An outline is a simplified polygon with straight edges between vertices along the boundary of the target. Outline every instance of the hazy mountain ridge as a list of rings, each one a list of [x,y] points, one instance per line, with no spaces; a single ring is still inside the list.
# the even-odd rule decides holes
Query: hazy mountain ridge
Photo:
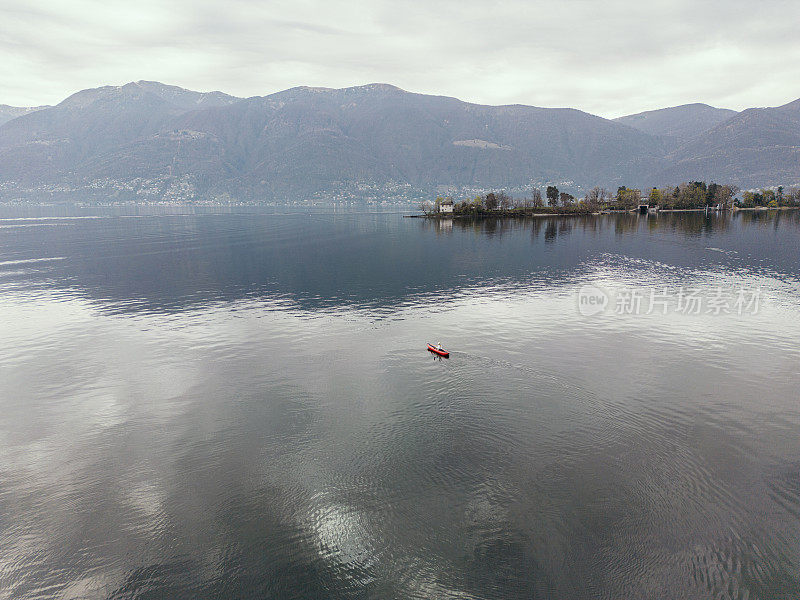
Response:
[[[5,123],[20,116],[46,108],[50,108],[48,106],[28,107],[19,107],[0,104],[0,125]]]
[[[741,112],[676,149],[666,157],[665,167],[650,175],[651,179],[663,182],[672,180],[679,175],[686,179],[698,179],[703,173],[713,173],[718,181],[731,181],[743,187],[754,187],[772,185],[800,185],[800,99],[782,106],[766,108],[752,108]]]
[[[453,98],[412,94],[384,84],[337,90],[297,88],[266,97],[248,99],[225,111],[225,119],[219,119],[221,111],[192,113],[180,121],[180,127],[210,133],[225,142],[229,159],[240,168],[242,175],[290,193],[303,191],[292,184],[303,179],[314,189],[323,189],[331,181],[387,181],[406,182],[417,189],[430,189],[440,186],[518,186],[528,184],[532,177],[556,181],[569,177],[582,182],[616,176],[603,170],[608,163],[623,168],[640,154],[659,155],[660,144],[650,136],[620,128],[604,119],[569,109],[545,109],[523,106],[490,107],[466,103]],[[463,146],[455,141],[481,139],[483,145]]]
[[[687,142],[734,116],[736,111],[718,108],[700,103],[696,103],[643,112],[616,118],[614,121],[628,125],[649,134],[663,137],[676,146]]]
[[[609,187],[672,184],[688,178],[715,179],[746,185],[767,173],[791,179],[794,140],[800,141],[797,112],[789,105],[757,117],[744,110],[678,147],[668,136],[684,136],[677,120],[696,128],[722,118],[730,111],[695,104],[609,120],[573,109],[543,108],[519,105],[483,106],[447,97],[415,94],[384,83],[340,89],[299,87],[265,96],[242,99],[218,92],[202,93],[154,82],[141,81],[119,86],[108,86],[80,91],[55,106],[17,116],[0,127],[0,198],[30,197],[48,189],[140,200],[232,198],[255,200],[357,195],[365,190],[378,196],[394,189],[400,195],[426,195],[439,191],[490,188],[523,188],[553,182],[577,190],[599,184]],[[755,159],[779,137],[787,158],[766,170],[761,159],[737,167],[736,141],[759,140]],[[764,129],[767,123],[774,123],[759,135],[747,133],[747,126]],[[726,139],[728,155],[714,145],[716,139]],[[643,122],[652,132],[640,131]],[[687,110],[697,118],[687,120]]]

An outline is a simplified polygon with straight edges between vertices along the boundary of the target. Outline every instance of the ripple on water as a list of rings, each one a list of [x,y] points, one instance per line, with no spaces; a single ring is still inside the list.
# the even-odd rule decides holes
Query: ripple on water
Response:
[[[409,221],[192,215],[165,218],[62,220],[43,237],[36,227],[2,231],[0,376],[0,588],[15,597],[195,598],[330,597],[353,598],[798,598],[800,486],[798,457],[796,256],[789,262],[775,251],[774,240],[796,245],[796,222],[754,237],[734,220],[730,229],[670,229],[671,220],[602,219],[552,227],[542,237],[532,224],[438,232]],[[584,320],[576,312],[576,288],[590,282],[616,290],[631,286],[696,285],[710,289],[721,281],[769,290],[764,313],[749,319],[645,319],[622,314]],[[440,339],[453,351],[450,361],[432,360],[423,344]]]

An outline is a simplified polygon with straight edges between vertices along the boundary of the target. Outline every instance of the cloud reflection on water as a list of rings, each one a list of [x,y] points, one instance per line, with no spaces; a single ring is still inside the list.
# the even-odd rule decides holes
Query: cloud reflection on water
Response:
[[[179,597],[654,597],[749,591],[752,598],[797,591],[799,489],[790,483],[800,455],[797,362],[796,257],[769,258],[797,236],[797,220],[786,220],[767,240],[740,223],[687,233],[667,223],[654,239],[647,219],[621,227],[612,220],[572,224],[546,242],[524,223],[499,226],[489,234],[473,226],[436,235],[435,225],[390,217],[350,217],[313,223],[199,217],[137,220],[133,230],[110,219],[102,227],[64,231],[60,238],[0,238],[16,257],[66,256],[2,288],[0,346],[2,412],[0,455],[0,582],[16,596],[79,595],[128,598],[147,593]],[[770,293],[763,312],[746,320],[731,316],[690,318],[616,315],[586,320],[577,311],[575,293],[584,281],[611,288],[669,281],[714,286],[719,278],[759,284]],[[430,361],[423,343],[441,335],[454,351],[451,361]],[[322,249],[297,254],[309,226],[316,229]],[[737,251],[736,256],[704,251],[707,245]]]

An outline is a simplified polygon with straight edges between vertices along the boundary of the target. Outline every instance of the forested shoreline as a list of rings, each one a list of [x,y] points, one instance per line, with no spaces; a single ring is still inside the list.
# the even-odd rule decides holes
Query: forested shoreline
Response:
[[[522,216],[555,214],[566,215],[575,215],[634,210],[645,206],[649,209],[662,211],[679,210],[724,210],[770,208],[800,208],[800,188],[786,189],[782,186],[767,189],[742,191],[736,186],[702,181],[684,182],[674,187],[653,188],[645,195],[641,190],[621,185],[614,194],[601,187],[595,187],[588,191],[583,198],[578,198],[551,185],[546,187],[544,196],[539,188],[533,187],[529,197],[515,198],[503,190],[478,195],[473,198],[459,200],[452,197],[439,197],[433,202],[428,201],[420,203],[419,207],[424,216]]]

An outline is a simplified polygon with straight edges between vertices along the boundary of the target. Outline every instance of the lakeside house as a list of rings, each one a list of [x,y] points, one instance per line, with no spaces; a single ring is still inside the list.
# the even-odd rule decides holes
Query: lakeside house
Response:
[[[454,213],[454,202],[450,197],[441,202],[438,206],[440,213]]]

